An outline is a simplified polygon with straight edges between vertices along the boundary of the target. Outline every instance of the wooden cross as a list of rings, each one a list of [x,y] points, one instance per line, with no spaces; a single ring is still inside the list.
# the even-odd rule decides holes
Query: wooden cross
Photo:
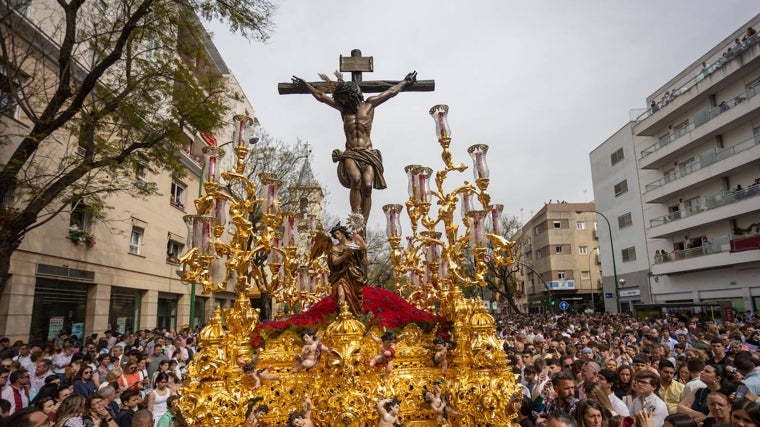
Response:
[[[400,82],[398,81],[379,80],[373,81],[362,81],[362,72],[373,72],[374,65],[373,61],[373,57],[362,57],[360,49],[353,49],[349,57],[340,56],[339,61],[339,70],[342,72],[351,72],[351,80],[359,85],[363,93],[377,93],[382,92]],[[401,91],[426,92],[435,90],[435,80],[418,80],[413,84],[406,87]],[[291,94],[304,94],[309,93],[306,89],[290,83],[278,83],[278,91],[280,95]],[[324,92],[332,92],[332,86],[327,82],[319,81],[317,82],[308,82],[314,87]]]

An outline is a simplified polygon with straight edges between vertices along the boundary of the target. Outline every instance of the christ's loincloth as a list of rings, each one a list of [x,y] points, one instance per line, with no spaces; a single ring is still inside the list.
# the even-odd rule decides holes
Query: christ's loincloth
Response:
[[[385,189],[387,185],[383,175],[384,169],[382,163],[382,156],[379,150],[375,149],[359,148],[350,148],[343,151],[336,149],[332,151],[332,161],[338,163],[337,173],[340,183],[346,188],[351,188],[351,180],[345,168],[345,159],[352,159],[357,165],[363,174],[367,167],[371,167],[374,171],[373,189]]]

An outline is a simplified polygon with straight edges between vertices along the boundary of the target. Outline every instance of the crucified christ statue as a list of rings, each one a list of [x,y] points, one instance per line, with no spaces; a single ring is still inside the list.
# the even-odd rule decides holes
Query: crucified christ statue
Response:
[[[317,100],[334,108],[340,112],[344,126],[345,140],[345,152],[337,149],[332,152],[332,161],[338,163],[338,177],[341,184],[350,190],[349,200],[352,212],[361,212],[366,224],[371,208],[371,197],[372,189],[383,189],[387,187],[383,174],[382,156],[379,150],[373,148],[370,136],[373,122],[375,107],[395,96],[416,81],[417,72],[411,72],[401,81],[380,93],[365,100],[359,85],[352,81],[339,81],[334,89],[332,97],[299,77],[292,77],[293,84],[304,89],[314,96]]]

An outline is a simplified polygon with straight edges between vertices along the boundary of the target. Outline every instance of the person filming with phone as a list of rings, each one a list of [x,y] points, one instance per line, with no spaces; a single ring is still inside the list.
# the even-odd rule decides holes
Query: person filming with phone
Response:
[[[666,404],[656,393],[659,386],[659,379],[656,373],[649,370],[640,370],[633,375],[632,388],[636,396],[627,395],[624,400],[629,410],[630,414],[637,416],[640,412],[645,411],[648,418],[652,418],[652,425],[657,426],[663,426],[665,419],[668,415],[668,410]]]

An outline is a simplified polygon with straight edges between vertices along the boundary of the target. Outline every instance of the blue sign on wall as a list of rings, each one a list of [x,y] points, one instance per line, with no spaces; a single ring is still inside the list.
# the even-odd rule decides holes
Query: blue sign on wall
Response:
[[[568,310],[570,305],[569,304],[567,301],[561,301],[559,304],[559,308],[563,311],[564,311]]]
[[[609,298],[609,299],[613,298],[613,293],[605,293],[605,298]]]

